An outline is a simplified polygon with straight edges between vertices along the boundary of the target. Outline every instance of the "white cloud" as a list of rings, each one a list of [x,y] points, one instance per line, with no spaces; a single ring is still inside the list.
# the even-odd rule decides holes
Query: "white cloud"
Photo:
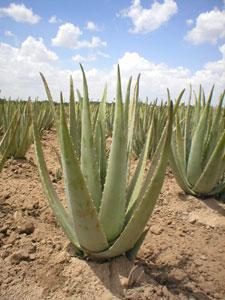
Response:
[[[15,35],[17,34],[15,34],[9,30],[5,30],[4,33],[4,35],[8,38],[13,39],[15,45],[17,46],[19,41],[18,40],[17,36]]]
[[[92,62],[97,60],[99,58],[97,57],[108,58],[110,57],[109,54],[99,51],[98,51],[94,54],[89,55],[85,56],[80,56],[82,55],[78,54],[72,57],[72,59],[75,63],[84,62]]]
[[[105,53],[101,51],[97,51],[97,55],[104,58],[108,58],[111,56],[107,53]]]
[[[34,95],[38,96],[41,90],[41,86],[39,83],[39,72],[42,71],[54,72],[55,68],[53,64],[57,59],[57,55],[53,52],[47,49],[44,44],[42,39],[36,39],[32,37],[28,37],[18,48],[4,43],[0,43],[0,70],[1,68],[0,77],[2,94],[7,96],[11,95],[16,98],[18,97],[27,98],[29,95],[34,96]]]
[[[59,28],[56,37],[52,39],[52,44],[55,46],[62,46],[70,48],[79,48],[79,38],[82,34],[82,32],[79,27],[74,25],[71,23],[66,23],[58,27]]]
[[[178,9],[176,2],[172,0],[165,0],[162,4],[158,1],[154,1],[154,2],[149,9],[143,8],[140,0],[133,0],[130,7],[121,11],[119,15],[123,17],[127,17],[131,19],[133,26],[129,31],[133,33],[148,33],[153,31],[157,29],[165,23],[169,21],[172,16],[177,13]]]
[[[74,56],[73,55],[72,60],[76,63],[85,62],[89,62],[94,61],[98,58],[97,57],[96,55],[89,55],[85,57],[86,56],[82,56],[78,54]]]
[[[201,83],[207,94],[214,83],[216,84],[214,103],[217,103],[217,96],[224,90],[225,84],[225,45],[220,47],[220,52],[222,53],[222,57],[220,60],[206,63],[203,68],[194,73],[193,73],[187,68],[182,67],[172,68],[165,64],[156,64],[142,57],[137,53],[131,53],[127,52],[119,61],[122,72],[128,77],[128,74],[132,73],[136,75],[140,72],[141,74],[141,85],[140,89],[142,97],[150,95],[153,97],[159,97],[165,96],[165,92],[167,87],[169,88],[173,97],[178,94],[181,89],[184,88],[188,89],[190,83],[194,89],[198,89],[198,87]]]
[[[219,50],[222,54],[225,60],[225,44],[224,44],[220,46],[219,49]],[[224,1],[225,1],[225,0],[224,0]]]
[[[76,88],[82,89],[82,78],[80,70],[77,65],[72,66],[71,69],[61,69],[56,65],[52,63],[57,58],[55,54],[45,47],[43,40],[39,40],[29,37],[22,44],[19,48],[13,47],[7,44],[0,44],[0,78],[2,95],[7,96],[26,98],[29,96],[34,97],[46,98],[41,80],[39,74],[40,70],[46,76],[55,99],[59,99],[59,91],[63,90],[66,100],[68,96],[68,87],[69,75],[72,74],[76,84]],[[212,86],[215,82],[216,86],[213,102],[217,103],[219,94],[222,92],[225,86],[225,43],[218,48],[222,56],[219,60],[206,63],[203,67],[196,72],[192,72],[187,68],[181,67],[172,68],[168,65],[163,63],[158,64],[141,56],[135,52],[126,52],[119,60],[121,70],[123,89],[125,92],[125,86],[130,75],[136,76],[139,72],[141,73],[140,90],[140,96],[143,100],[147,96],[151,99],[155,99],[156,97],[166,99],[166,87],[170,89],[172,97],[176,97],[183,88],[189,88],[190,82],[196,90],[201,82],[207,94]],[[89,87],[89,91],[91,99],[100,99],[105,82],[108,82],[109,92],[109,101],[115,97],[116,89],[116,64],[105,70],[94,68],[86,69],[86,73]],[[188,97],[188,92],[186,92],[184,99]]]
[[[92,37],[91,41],[84,40],[80,40],[80,38],[83,34],[79,27],[71,23],[66,23],[58,27],[59,28],[55,38],[52,39],[52,43],[54,46],[58,46],[65,47],[73,49],[86,48],[91,48],[104,47],[108,44],[104,41],[103,41],[98,37]]]
[[[187,19],[186,22],[187,25],[191,26],[193,24],[193,20],[191,19]]]
[[[34,62],[40,63],[47,62],[55,61],[59,58],[58,57],[54,52],[47,49],[43,42],[43,40],[42,38],[36,39],[30,36],[22,43],[20,50],[20,55],[25,58],[32,60]]]
[[[10,31],[9,30],[5,30],[4,35],[8,37],[15,37],[15,34],[14,34]]]
[[[17,22],[34,24],[38,23],[40,21],[41,17],[33,13],[32,9],[31,8],[27,8],[24,4],[18,4],[12,3],[7,7],[1,7],[0,10],[0,17],[9,17],[13,19]]]
[[[86,47],[91,48],[106,47],[107,45],[106,41],[102,41],[101,38],[100,38],[96,36],[92,37],[92,38],[91,42],[85,41],[83,41],[84,45],[86,45]]]
[[[87,29],[91,31],[99,31],[100,30],[98,26],[93,22],[92,21],[88,21],[87,23],[86,21],[86,29]]]
[[[56,18],[58,17],[54,15],[52,16],[48,19],[48,22],[51,24],[55,24],[63,22],[61,21],[63,20]]]
[[[194,44],[201,44],[207,42],[214,44],[216,44],[218,40],[223,39],[225,38],[225,10],[220,10],[216,8],[214,8],[214,9],[208,12],[201,13],[197,18],[196,20],[196,24],[194,28],[188,32],[185,38],[188,41]]]

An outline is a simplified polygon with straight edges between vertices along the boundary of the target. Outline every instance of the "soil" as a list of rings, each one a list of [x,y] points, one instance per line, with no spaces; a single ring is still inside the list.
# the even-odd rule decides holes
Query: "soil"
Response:
[[[28,300],[51,299],[61,300],[92,299],[188,299],[225,299],[225,203],[212,199],[202,200],[184,194],[176,183],[172,173],[168,169],[165,180],[157,205],[149,222],[150,229],[136,258],[133,262],[122,256],[107,262],[99,263],[84,260],[71,256],[69,242],[58,225],[49,207],[41,186],[35,160],[34,150],[32,146],[25,160],[9,160],[0,176],[0,300],[17,300],[24,299]],[[48,167],[54,185],[60,197],[64,199],[63,181],[58,174],[59,164],[57,156],[52,146],[57,147],[55,133],[50,131],[43,139],[43,146]]]

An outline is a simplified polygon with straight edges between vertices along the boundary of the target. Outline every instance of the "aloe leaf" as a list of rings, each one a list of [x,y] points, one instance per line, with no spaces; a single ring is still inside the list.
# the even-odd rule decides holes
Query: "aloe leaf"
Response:
[[[204,108],[206,104],[205,93],[203,89],[202,98],[202,104],[203,108]]]
[[[218,106],[216,110],[215,116],[213,120],[212,125],[210,129],[209,135],[206,144],[206,153],[205,162],[207,162],[215,147],[218,140],[219,132],[220,132],[219,130],[220,126],[219,125],[221,121],[222,117],[222,106],[225,94],[225,92],[224,91],[220,97]]]
[[[100,126],[101,143],[101,147],[100,160],[100,176],[101,180],[102,188],[103,189],[105,183],[106,173],[107,166],[106,149],[106,138],[104,132],[106,132],[102,130],[102,126]]]
[[[133,135],[134,129],[135,120],[137,107],[138,100],[139,94],[139,89],[140,73],[137,78],[136,85],[135,83],[134,93],[132,101],[129,106],[129,113],[128,117],[129,119],[128,124],[129,122],[128,134],[128,152],[130,152],[129,150],[130,150],[132,142]],[[128,87],[129,89],[129,86]]]
[[[11,122],[10,122],[6,131],[1,140],[0,145],[0,150],[1,154],[0,159],[0,173],[2,170],[5,162],[9,156],[12,147],[14,142],[14,138],[16,134],[17,130],[17,127],[19,122],[19,118],[18,111],[16,111],[13,116]],[[3,147],[4,144],[6,144],[6,147]]]
[[[99,107],[98,121],[101,123],[102,129],[105,135],[105,131],[106,115],[106,109],[107,93],[107,83],[104,88],[103,94]]]
[[[204,109],[197,127],[193,137],[190,152],[187,169],[187,174],[188,182],[192,185],[194,185],[200,177],[203,170],[202,163],[203,157],[203,153],[204,141],[207,130],[207,121],[209,113],[210,105],[211,100],[213,91],[213,87],[210,94],[207,104]]]
[[[152,119],[152,122],[147,135],[146,141],[139,159],[136,169],[129,186],[127,194],[127,199],[129,199],[128,208],[127,207],[128,210],[132,207],[140,192],[142,186],[146,164],[148,157],[149,149],[151,142],[153,138],[153,129],[154,129],[153,125],[154,119]]]
[[[90,197],[85,181],[80,168],[79,163],[74,153],[72,143],[67,126],[66,121],[63,105],[61,103],[60,112],[60,144],[62,156],[61,156],[67,200],[68,200],[75,231],[77,235],[78,240],[81,247],[87,251],[101,251],[107,248],[108,244],[98,219],[97,213],[93,202]]]
[[[154,177],[154,173],[156,172],[157,166],[159,162],[164,145],[165,141],[165,138],[168,130],[167,126],[165,126],[160,139],[157,146],[155,151],[153,155],[151,163],[145,179],[144,182],[141,187],[138,197],[135,197],[132,202],[132,203],[133,204],[129,203],[126,213],[126,222],[128,222],[132,216],[135,209],[136,208],[146,192],[153,177]],[[169,101],[169,105],[173,105],[170,102],[170,98]]]
[[[164,127],[163,131],[161,132],[161,136],[158,140],[157,145],[152,158],[151,164],[147,173],[147,175],[144,183],[141,190],[141,194],[139,195],[143,196],[146,190],[147,189],[152,178],[156,169],[157,165],[161,155],[166,135],[168,130],[167,126],[163,126],[162,128]],[[169,90],[167,90],[168,98],[168,107],[169,113],[166,114],[169,114],[169,118],[171,115],[171,113],[170,111],[174,109],[172,107],[173,105],[171,101]],[[170,120],[170,118],[169,119],[167,122],[167,125]],[[167,118],[168,120],[168,117]]]
[[[125,212],[126,198],[126,159],[127,161],[126,152],[126,140],[122,99],[121,83],[119,66],[118,65],[117,78],[117,93],[116,108],[113,131],[113,136],[107,172],[105,184],[102,198],[102,202],[99,215],[101,224],[102,224],[108,240],[110,241],[115,239],[120,233],[124,223]]]
[[[127,135],[128,127],[129,111],[130,98],[130,94],[132,79],[132,77],[130,77],[127,85],[127,88],[125,100],[125,108],[124,115],[125,121],[126,133]]]
[[[84,97],[83,95],[82,116],[82,124],[81,147],[81,169],[86,181],[88,189],[96,207],[97,211],[99,210],[101,198],[101,193],[100,176],[98,167],[96,159],[96,153],[94,147],[92,130],[91,123],[88,90],[87,83],[85,74],[82,65],[81,67],[83,78],[83,86],[84,92],[83,90]]]
[[[78,158],[80,158],[80,139],[78,133],[77,123],[75,109],[75,102],[74,89],[72,76],[70,76],[70,93],[69,112],[69,128],[70,134],[74,148]]]
[[[185,91],[185,89],[183,89],[179,95],[175,103],[174,108],[174,115],[176,115],[178,109],[183,95]]]
[[[90,107],[90,113],[92,128],[92,132],[95,132],[96,127],[98,123],[97,120],[98,122],[99,110],[99,105],[97,106],[95,105],[92,109],[92,111]]]
[[[199,179],[195,185],[193,189],[197,192],[206,194],[207,193],[211,191],[216,184],[219,179],[221,175],[219,168],[218,170],[218,165],[221,164],[221,159],[223,155],[225,146],[225,131],[213,152],[201,175]],[[213,176],[210,175],[213,174]]]
[[[199,122],[201,113],[201,102],[202,92],[202,88],[200,84],[199,89],[198,97],[196,97],[196,103],[195,118],[195,126],[196,128]]]
[[[48,84],[43,74],[40,71],[40,75],[43,82],[47,97],[51,106],[54,118],[55,121],[57,126],[58,126],[58,118],[55,108],[54,103],[50,90],[48,86]]]
[[[80,89],[76,89],[77,94],[79,102],[79,103],[81,106],[82,109],[83,97],[81,95],[80,91],[78,90]]]
[[[186,170],[184,154],[184,140],[182,136],[180,124],[178,115],[176,115],[176,149],[177,159],[177,163],[179,166],[179,168],[182,173],[183,177],[187,176],[186,175]]]
[[[107,89],[107,85],[105,85],[105,86],[101,102],[99,107],[99,111],[97,123],[97,129],[98,141],[96,147],[98,154],[97,154],[99,162],[100,176],[102,188],[103,188],[105,182],[106,172],[107,163],[106,156],[106,151],[105,153],[106,145],[106,109]]]
[[[188,140],[189,122],[190,118],[188,118],[190,112],[191,90],[190,91],[189,101],[188,105],[186,118],[185,123],[185,138],[183,142],[182,137],[179,119],[177,113],[177,120],[176,135],[172,135],[171,142],[169,150],[169,163],[173,171],[173,173],[179,186],[183,189],[186,193],[193,194],[192,190],[189,188],[189,184],[186,177],[186,166],[181,162],[183,161],[185,156],[187,155],[188,157]],[[170,99],[169,89],[168,91],[168,98]],[[181,154],[184,153],[183,155]]]
[[[191,142],[191,108],[190,104],[191,102],[192,88],[190,85],[190,92],[188,104],[186,111],[185,116],[184,140],[184,153],[185,169],[185,173],[187,170],[187,164],[189,157],[190,148]]]
[[[138,74],[137,80],[135,85],[133,98],[132,101],[129,106],[128,124],[129,124],[128,130],[127,145],[127,156],[128,160],[127,163],[128,167],[127,170],[128,174],[126,175],[129,175],[130,171],[131,153],[132,155],[133,141],[134,129],[136,116],[137,106],[139,94],[139,88],[140,74]],[[126,124],[125,126],[127,126]]]
[[[211,107],[210,106],[208,117],[207,119],[206,130],[204,141],[203,144],[204,142],[203,151],[203,156],[202,161],[203,165],[205,165],[205,161],[207,161],[208,147],[207,148],[208,144],[208,143],[210,139],[212,125],[213,119],[213,111]],[[215,144],[212,146],[215,147]]]
[[[173,151],[172,146],[170,146],[169,157],[169,163],[172,169],[174,177],[176,178],[176,181],[182,190],[186,192],[188,194],[195,195],[194,191],[190,188],[186,178],[187,177],[183,175],[180,169],[177,164],[177,161],[176,154],[174,154],[174,149]]]
[[[96,156],[99,170],[101,182],[102,191],[104,186],[106,173],[106,162],[105,143],[105,137],[103,133],[102,127],[100,122],[98,122],[98,123],[95,130],[95,136],[94,141],[95,139]]]
[[[53,185],[49,176],[42,149],[39,135],[36,122],[35,113],[33,110],[33,127],[34,143],[36,155],[37,163],[39,171],[42,184],[44,190],[49,203],[52,209],[57,220],[63,229],[65,233],[69,239],[75,247],[77,252],[81,250],[74,230],[73,229],[72,221],[70,217],[64,208],[59,199]]]

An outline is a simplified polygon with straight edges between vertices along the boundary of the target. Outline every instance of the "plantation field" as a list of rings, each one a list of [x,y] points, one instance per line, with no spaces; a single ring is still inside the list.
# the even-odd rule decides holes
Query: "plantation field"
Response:
[[[198,1],[150,0],[35,1],[29,0],[17,1],[5,0],[0,2],[0,214],[0,300],[225,300],[225,0]]]
[[[71,299],[177,299],[225,299],[225,204],[213,198],[202,200],[184,193],[177,184],[170,169],[167,169],[165,180],[153,214],[148,224],[149,230],[134,262],[129,261],[124,255],[109,261],[99,263],[89,260],[82,260],[71,255],[72,250],[68,240],[57,223],[44,195],[40,181],[33,144],[26,155],[26,159],[16,159],[7,161],[1,173],[0,180],[0,300],[36,299],[54,299],[58,300]],[[55,130],[45,132],[42,142],[49,173],[54,186],[60,197],[64,201],[64,194],[63,181],[58,174],[59,164],[57,156],[52,146],[58,149]],[[132,158],[131,172],[137,162]]]

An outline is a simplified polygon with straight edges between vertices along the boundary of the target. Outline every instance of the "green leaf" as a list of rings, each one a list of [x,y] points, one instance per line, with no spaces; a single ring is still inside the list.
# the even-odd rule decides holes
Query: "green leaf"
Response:
[[[69,239],[76,248],[77,253],[81,250],[75,233],[73,229],[72,221],[60,201],[56,193],[53,185],[49,176],[42,149],[39,135],[36,122],[35,112],[33,110],[33,127],[34,141],[37,163],[38,167],[43,188],[49,203],[52,209],[57,220],[63,229],[65,233]]]
[[[1,154],[0,159],[0,172],[2,171],[4,164],[7,159],[8,158],[11,151],[11,149],[14,143],[14,138],[16,134],[20,117],[18,113],[18,111],[16,111],[13,115],[12,119],[6,131],[1,140],[0,145],[0,150]],[[3,145],[6,144],[6,145],[4,148]]]
[[[179,117],[180,116],[176,115],[176,144],[175,142],[176,147],[177,161],[177,165],[178,165],[181,172],[184,178],[186,174],[186,161],[184,157],[184,152],[185,154],[184,148],[185,150],[184,140],[182,136],[180,124]]]
[[[120,233],[124,223],[125,216],[126,194],[126,159],[127,161],[126,152],[126,139],[124,121],[124,116],[122,99],[121,83],[119,65],[118,67],[117,92],[116,108],[113,131],[113,136],[107,172],[105,185],[102,198],[102,202],[99,215],[101,224],[102,224],[108,240],[110,241],[115,239]]]
[[[203,170],[202,162],[203,160],[203,153],[204,141],[207,130],[207,121],[209,113],[210,105],[213,90],[212,88],[209,98],[208,102],[204,109],[193,137],[190,152],[187,169],[187,174],[188,182],[192,185],[194,185],[197,181],[201,175]]]
[[[132,79],[132,77],[130,77],[127,85],[127,88],[125,100],[125,111],[124,109],[125,121],[126,133],[127,135],[128,127],[129,111],[130,98],[130,94]]]
[[[188,194],[195,195],[194,191],[190,188],[188,183],[187,180],[186,176],[183,175],[177,164],[177,160],[176,155],[173,149],[172,150],[172,146],[170,146],[169,155],[169,163],[172,169],[174,177],[175,177],[176,181],[182,190],[186,192]]]
[[[99,106],[99,111],[98,115],[96,128],[95,133],[95,143],[96,151],[99,167],[102,190],[105,182],[106,172],[107,163],[106,156],[106,150],[105,152],[106,146],[106,109],[107,89],[107,85],[105,85],[105,86],[101,102]]]
[[[86,181],[88,189],[93,200],[97,211],[99,210],[101,198],[101,193],[100,176],[96,158],[96,154],[93,141],[93,135],[92,131],[91,122],[88,91],[86,77],[82,66],[80,64],[82,70],[83,78],[83,90],[84,97],[83,95],[82,116],[82,125],[81,148],[81,169]]]
[[[63,104],[60,105],[60,137],[61,157],[63,169],[66,193],[76,234],[80,245],[85,251],[96,252],[101,251],[107,248],[108,244],[98,219],[97,213],[93,202],[90,197],[87,187],[78,162],[75,156],[71,139],[67,127]]]
[[[58,118],[55,108],[54,103],[50,90],[48,86],[48,84],[43,74],[40,71],[40,75],[43,82],[47,97],[51,106],[54,118],[55,121],[57,126],[58,126]]]
[[[222,95],[220,97],[218,106],[213,120],[212,125],[210,128],[210,130],[206,144],[206,153],[204,163],[207,163],[210,156],[215,148],[220,132],[220,126],[219,126],[222,121],[222,106],[225,94],[225,90]]]
[[[222,159],[225,147],[225,130],[224,132],[218,143],[211,156],[202,173],[199,179],[196,183],[193,189],[197,192],[200,193],[206,194],[210,192],[219,180],[221,176],[224,173],[225,165],[224,163],[223,166],[222,173],[219,167],[222,163]]]
[[[75,100],[74,93],[73,80],[71,75],[70,77],[70,94],[69,113],[69,128],[70,134],[74,148],[78,158],[80,158],[80,143],[79,130],[77,124],[75,109]]]
[[[186,109],[185,116],[184,140],[184,151],[185,169],[185,173],[187,170],[187,164],[189,157],[191,142],[191,107],[190,102],[191,104],[192,87],[190,85],[190,93],[189,98],[188,105]]]
[[[152,120],[150,128],[149,128],[147,136],[146,141],[139,159],[137,167],[130,183],[127,194],[127,199],[129,199],[127,210],[128,212],[132,208],[141,190],[144,177],[144,175],[146,164],[148,157],[149,149],[151,142],[153,138],[153,128],[154,130],[153,124],[154,120],[152,117]]]
[[[176,115],[178,109],[183,95],[185,91],[185,89],[183,89],[177,99],[174,106],[174,115]]]

